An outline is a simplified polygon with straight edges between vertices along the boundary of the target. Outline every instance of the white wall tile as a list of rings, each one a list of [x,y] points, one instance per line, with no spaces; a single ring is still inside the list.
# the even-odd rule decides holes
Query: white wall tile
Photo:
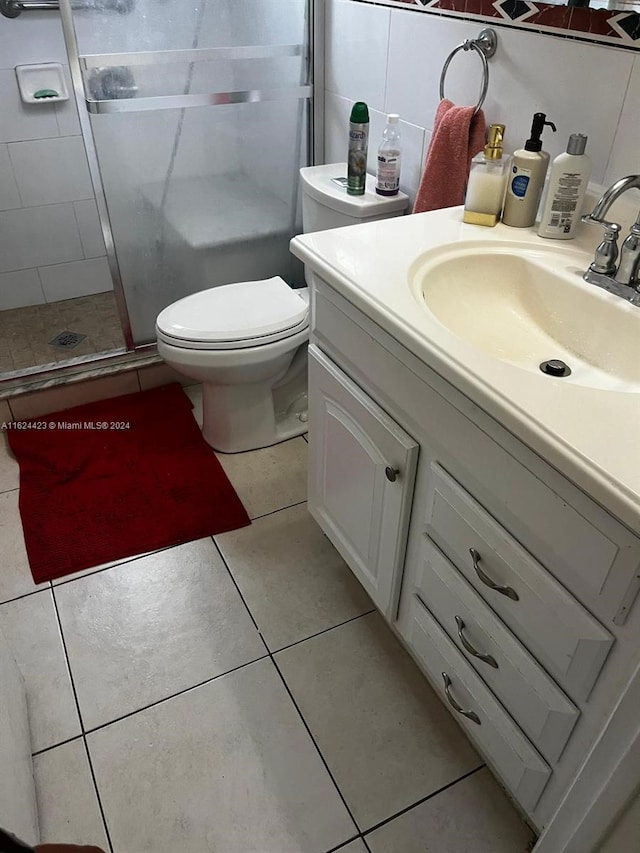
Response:
[[[37,268],[0,274],[0,310],[4,310],[45,303],[45,301]]]
[[[520,147],[528,136],[533,112],[543,111],[557,124],[558,134],[545,133],[544,146],[552,158],[565,149],[569,134],[581,131],[589,136],[588,151],[594,162],[593,178],[599,182],[603,178],[633,59],[626,51],[509,29],[500,29],[498,50],[489,63],[490,73],[489,89],[484,109],[488,122],[503,122],[508,126],[504,145],[508,152]],[[431,129],[439,95],[440,73],[448,52],[463,40],[477,35],[478,24],[392,9],[388,77],[385,110],[400,112],[404,120]],[[457,103],[475,103],[481,80],[481,66],[478,56],[462,53],[454,59],[447,75],[445,95]]]
[[[0,71],[0,142],[12,142],[24,140],[39,139],[58,136],[58,125],[56,120],[55,105],[50,103],[32,104],[26,105],[21,101],[14,69]]]
[[[387,70],[387,56],[391,10],[387,8],[355,3],[350,0],[328,0],[326,8],[326,68],[325,87],[330,91],[351,99],[365,101],[371,109],[384,110],[385,89]]]
[[[51,302],[108,291],[114,289],[112,283],[106,258],[95,258],[50,266],[40,267],[39,272],[46,301]]]
[[[67,58],[60,19],[58,15],[49,11],[29,12],[11,20],[3,18],[0,22],[0,69],[12,69],[19,64],[50,62],[66,62]]]
[[[627,90],[608,165],[605,175],[604,184],[608,186],[616,180],[629,174],[636,174],[640,173],[640,58],[636,56]]]
[[[54,104],[59,134],[61,136],[69,136],[80,135],[81,131],[77,108],[73,92],[73,86],[70,73],[68,66],[63,66],[63,72],[68,90],[70,94],[69,100]]]
[[[401,137],[401,163],[400,188],[410,196],[412,206],[420,178],[423,164],[423,152],[426,129],[401,120],[399,126]],[[387,120],[387,113],[370,110],[370,134],[368,154],[368,171],[375,175],[377,168],[377,151],[382,139],[382,134],[385,128]]]
[[[21,198],[24,206],[34,206],[93,198],[93,193],[82,137],[65,137],[52,139],[15,143],[8,146]]]
[[[326,163],[346,162],[348,149],[348,128],[349,116],[353,101],[330,92],[325,93],[324,138],[324,158]]]
[[[7,144],[0,144],[0,210],[7,210],[23,206],[22,205],[16,182],[11,161],[8,152]]]
[[[85,258],[93,258],[105,255],[106,250],[96,204],[95,200],[91,199],[73,203]]]
[[[412,203],[418,186],[431,134],[423,128],[400,120],[402,161],[401,172],[401,189],[409,195]],[[325,162],[345,162],[347,155],[349,113],[353,102],[327,91],[325,99]],[[386,124],[386,114],[375,110],[370,110],[370,133],[368,155],[368,172],[375,174],[377,166],[377,150],[382,138],[382,133]]]
[[[14,210],[0,213],[0,272],[4,272],[75,260],[84,257],[72,203]]]

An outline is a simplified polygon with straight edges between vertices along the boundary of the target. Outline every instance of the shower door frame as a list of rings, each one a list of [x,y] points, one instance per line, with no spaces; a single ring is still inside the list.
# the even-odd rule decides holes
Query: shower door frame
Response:
[[[90,108],[98,102],[92,101],[86,97],[82,70],[82,60],[78,49],[71,0],[60,0],[60,12],[75,100],[102,232],[116,301],[127,352],[145,354],[156,350],[155,342],[135,345],[126,299],[125,291],[117,257],[104,186],[90,116],[97,113],[112,112],[139,111],[140,105],[136,106],[135,99],[130,99],[128,110],[126,100],[118,101],[115,109]],[[307,135],[307,159],[311,165],[324,162],[324,35],[325,29],[324,0],[304,0],[307,5],[307,47],[306,66],[310,83],[304,88],[308,90],[306,96],[309,102]],[[199,97],[202,105],[216,105],[215,95],[206,96],[171,96],[171,107],[195,106]],[[69,369],[77,373],[78,365],[68,366],[62,363],[58,371]],[[238,103],[253,100],[250,93],[239,93],[247,96]],[[89,356],[86,362],[93,362],[97,359]],[[113,357],[122,357],[122,352],[116,352]],[[112,102],[101,102],[106,105]]]

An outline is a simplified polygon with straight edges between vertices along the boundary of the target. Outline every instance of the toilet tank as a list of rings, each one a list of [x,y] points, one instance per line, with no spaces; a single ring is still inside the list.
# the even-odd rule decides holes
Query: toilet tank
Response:
[[[367,174],[365,195],[353,196],[348,194],[346,188],[347,163],[339,163],[300,168],[303,218],[303,231],[308,232],[324,230],[365,222],[369,222],[403,215],[409,203],[409,197],[400,191],[396,196],[385,197],[375,193],[375,177]]]

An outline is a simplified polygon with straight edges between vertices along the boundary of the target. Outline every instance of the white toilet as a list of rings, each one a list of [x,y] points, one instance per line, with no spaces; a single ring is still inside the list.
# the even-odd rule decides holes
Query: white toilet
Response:
[[[264,280],[243,282],[210,288],[183,298],[164,309],[156,320],[158,352],[166,362],[180,373],[203,384],[203,437],[214,449],[224,452],[238,452],[269,446],[307,431],[307,344],[309,336],[309,310],[307,288],[294,290],[280,276]],[[303,229],[306,233],[402,215],[409,199],[402,192],[392,198],[376,195],[374,179],[368,175],[366,193],[362,196],[349,196],[346,191],[346,163],[304,168],[300,170],[303,205]]]

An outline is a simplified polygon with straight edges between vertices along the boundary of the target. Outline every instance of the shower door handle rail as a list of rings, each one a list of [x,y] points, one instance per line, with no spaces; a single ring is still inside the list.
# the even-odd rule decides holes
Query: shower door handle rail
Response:
[[[303,44],[279,44],[277,45],[244,45],[210,48],[183,49],[114,54],[90,54],[81,56],[79,60],[83,70],[113,66],[144,66],[173,63],[186,63],[222,60],[250,60],[300,56],[308,50]],[[51,0],[57,4],[58,0]]]
[[[123,98],[104,100],[86,99],[87,111],[92,114],[108,114],[166,109],[177,109],[208,106],[221,106],[268,101],[310,99],[313,95],[313,85],[277,89],[234,91],[212,93]]]

